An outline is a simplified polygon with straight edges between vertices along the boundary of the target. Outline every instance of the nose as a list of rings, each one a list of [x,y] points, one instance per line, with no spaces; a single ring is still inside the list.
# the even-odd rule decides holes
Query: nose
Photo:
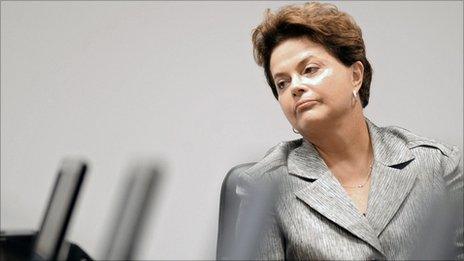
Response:
[[[292,95],[295,96],[300,96],[305,92],[308,90],[308,86],[303,83],[300,75],[294,75],[292,78],[291,87],[290,85]]]

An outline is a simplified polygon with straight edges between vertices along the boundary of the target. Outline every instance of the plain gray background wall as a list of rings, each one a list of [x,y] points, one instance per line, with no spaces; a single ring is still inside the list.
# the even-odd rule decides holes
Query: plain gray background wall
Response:
[[[131,161],[140,157],[162,158],[167,163],[166,178],[158,203],[143,234],[143,242],[137,255],[140,259],[213,259],[215,251],[220,185],[226,172],[235,164],[259,160],[267,149],[281,141],[296,138],[267,86],[261,69],[255,65],[252,56],[251,31],[261,20],[265,8],[275,9],[289,2],[109,2],[3,2],[1,6],[1,229],[38,228],[55,176],[59,161],[66,155],[81,155],[90,160],[91,168],[69,234],[70,240],[76,242],[95,258],[101,257],[120,183]],[[334,2],[339,8],[351,14],[362,28],[368,55],[374,69],[370,103],[365,114],[378,125],[398,125],[425,136],[462,147],[463,135],[463,2],[363,2]]]

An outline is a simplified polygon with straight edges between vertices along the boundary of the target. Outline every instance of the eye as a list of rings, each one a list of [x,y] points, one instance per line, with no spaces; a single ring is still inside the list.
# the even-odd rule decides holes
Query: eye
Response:
[[[319,67],[313,65],[306,67],[304,70],[303,74],[309,74],[311,75],[315,73],[319,70]]]
[[[283,80],[278,80],[277,82],[276,80],[276,85],[277,89],[281,90],[285,88],[286,86],[287,88],[288,82],[289,81]]]

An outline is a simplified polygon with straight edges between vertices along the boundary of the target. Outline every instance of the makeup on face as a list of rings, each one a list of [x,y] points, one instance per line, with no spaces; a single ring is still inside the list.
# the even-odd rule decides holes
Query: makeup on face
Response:
[[[297,77],[293,77],[292,82],[292,86],[305,85],[309,86],[314,85],[320,85],[323,81],[326,78],[331,75],[332,75],[333,70],[330,68],[325,68],[322,73],[314,77],[308,77],[305,75],[297,75]]]
[[[291,88],[296,88],[299,86],[304,85],[309,86],[316,87],[323,84],[324,80],[331,75],[333,71],[332,68],[326,68],[316,76],[312,77],[308,77],[305,75],[297,75],[292,79],[292,83]],[[293,109],[296,114],[300,110],[309,108],[313,106],[319,102],[313,97],[313,92],[304,92],[298,100],[294,105]]]
[[[287,58],[277,66],[283,71],[287,70],[285,68],[297,71],[297,73],[294,73],[292,77],[288,73],[281,72],[274,75],[274,81],[278,90],[284,89],[290,86],[298,86],[302,84],[309,86],[318,85],[322,83],[324,79],[332,74],[332,68],[326,68],[322,69],[324,62],[320,61],[319,54],[320,53],[312,51],[305,51],[297,54],[290,58]],[[320,69],[324,71],[320,72],[315,72],[316,76],[312,76],[313,73],[309,71],[313,69]],[[282,58],[281,56],[276,59]]]

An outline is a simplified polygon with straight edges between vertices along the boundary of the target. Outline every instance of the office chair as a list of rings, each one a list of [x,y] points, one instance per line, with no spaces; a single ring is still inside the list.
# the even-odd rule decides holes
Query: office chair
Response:
[[[216,258],[219,260],[230,259],[238,254],[233,252],[235,252],[234,247],[236,244],[236,228],[241,198],[237,193],[237,188],[240,183],[240,179],[239,174],[254,165],[257,162],[247,163],[238,165],[229,170],[224,179],[221,188],[220,198],[217,245]]]

